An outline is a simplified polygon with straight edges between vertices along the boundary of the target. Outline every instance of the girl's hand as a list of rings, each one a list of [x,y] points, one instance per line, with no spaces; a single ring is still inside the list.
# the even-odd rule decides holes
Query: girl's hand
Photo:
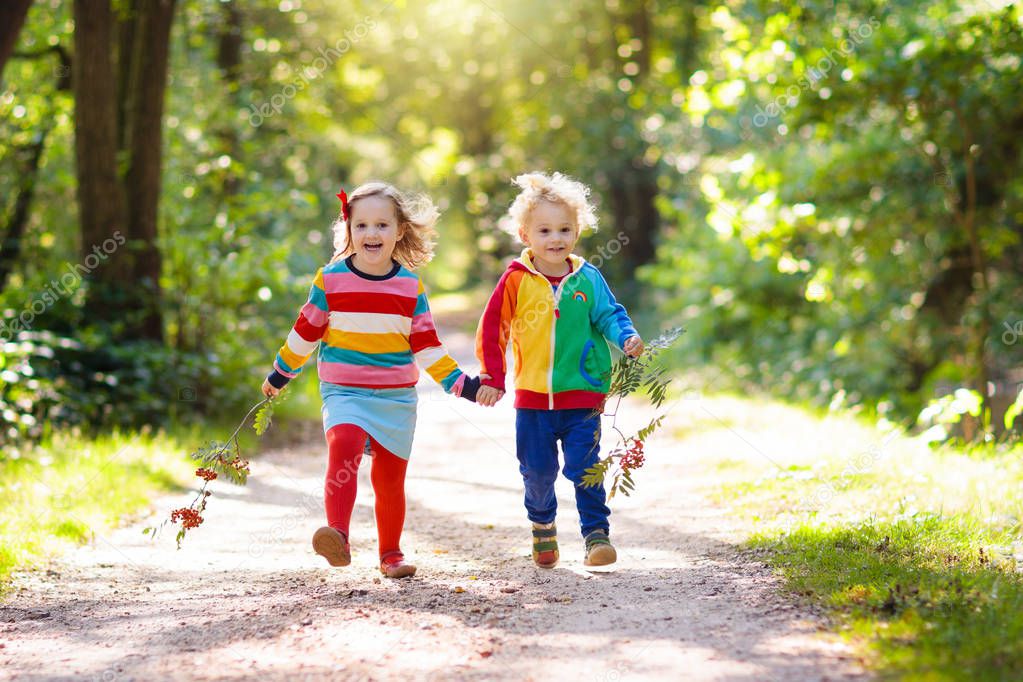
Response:
[[[476,396],[476,403],[488,407],[494,406],[504,395],[505,392],[490,386],[481,385]],[[483,373],[478,376],[481,380],[486,379],[490,379],[491,375]]]
[[[635,358],[641,356],[644,351],[645,347],[644,343],[640,337],[638,335],[630,337],[624,344],[623,351],[627,356]]]
[[[277,388],[273,386],[269,383],[268,379],[264,379],[263,386],[262,384],[261,390],[264,395],[269,398],[273,398],[280,394],[282,389]]]

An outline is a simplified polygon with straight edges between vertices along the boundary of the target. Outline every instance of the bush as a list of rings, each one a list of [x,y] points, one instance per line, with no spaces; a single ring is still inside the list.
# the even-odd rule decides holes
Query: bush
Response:
[[[202,358],[194,354],[182,354],[153,343],[107,344],[88,344],[46,331],[18,333],[17,339],[0,346],[0,444],[6,452],[16,453],[18,444],[40,440],[50,431],[62,428],[77,428],[91,433],[107,426],[139,427],[145,424],[163,425],[182,415],[182,405],[199,401],[197,391],[203,366]]]

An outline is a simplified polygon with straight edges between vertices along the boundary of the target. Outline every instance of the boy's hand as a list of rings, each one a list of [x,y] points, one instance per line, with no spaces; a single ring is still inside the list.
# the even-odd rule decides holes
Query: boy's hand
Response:
[[[629,338],[624,342],[623,351],[627,356],[635,358],[641,356],[645,348],[644,341],[637,335]]]
[[[270,398],[276,397],[280,393],[282,389],[276,388],[269,383],[268,379],[265,379],[261,388],[262,393],[267,397]]]
[[[503,396],[504,392],[489,386],[481,386],[476,398],[478,404],[488,407],[494,406]]]
[[[481,405],[488,407],[494,406],[504,395],[505,392],[490,386],[482,385],[479,389],[476,395],[476,402]],[[479,379],[490,379],[492,376],[484,373],[479,375]]]

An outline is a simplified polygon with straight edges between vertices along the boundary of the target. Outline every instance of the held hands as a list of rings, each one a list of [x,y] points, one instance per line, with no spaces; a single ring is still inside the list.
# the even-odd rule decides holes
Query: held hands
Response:
[[[490,386],[481,385],[476,395],[476,402],[480,405],[488,407],[492,407],[504,396],[505,392]],[[491,375],[483,373],[479,375],[479,379],[490,379]]]
[[[489,407],[493,406],[504,396],[505,392],[490,386],[481,385],[476,394],[476,402],[483,406]],[[637,358],[642,355],[645,349],[645,345],[642,339],[638,335],[634,335],[626,340],[623,346],[623,351],[630,357]],[[492,378],[490,375],[484,373],[479,375],[479,380]]]
[[[638,335],[634,335],[626,340],[623,346],[623,351],[627,356],[635,358],[641,356],[644,351],[645,347],[644,343]]]
[[[276,388],[269,383],[268,379],[264,379],[261,390],[264,395],[269,398],[273,398],[280,394],[282,389]]]

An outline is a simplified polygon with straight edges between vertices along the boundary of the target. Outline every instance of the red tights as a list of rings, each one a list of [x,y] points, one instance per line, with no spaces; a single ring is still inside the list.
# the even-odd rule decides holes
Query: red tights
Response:
[[[404,484],[407,462],[384,448],[360,427],[352,424],[340,424],[329,429],[326,434],[329,456],[325,488],[325,506],[328,525],[348,537],[351,517],[357,492],[357,474],[368,436],[374,454],[371,469],[371,480],[375,495],[375,511],[379,540],[379,549],[381,558],[401,555],[400,540],[405,514]]]

